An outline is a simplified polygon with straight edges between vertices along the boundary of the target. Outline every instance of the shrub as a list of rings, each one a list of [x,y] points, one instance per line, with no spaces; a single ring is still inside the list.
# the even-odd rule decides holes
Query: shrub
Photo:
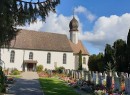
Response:
[[[56,67],[56,72],[59,73],[63,73],[63,70],[66,68],[62,67]]]
[[[11,71],[11,75],[19,75],[20,73],[21,72],[16,69],[14,69]]]
[[[43,71],[43,65],[39,65],[36,67],[36,71],[39,72]]]

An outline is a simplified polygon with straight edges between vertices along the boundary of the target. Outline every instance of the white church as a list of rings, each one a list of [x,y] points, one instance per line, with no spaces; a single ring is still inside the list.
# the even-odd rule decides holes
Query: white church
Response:
[[[60,34],[44,32],[41,32],[29,30],[20,30],[17,35],[15,39],[11,41],[11,44],[9,49],[7,48],[2,48],[1,51],[1,59],[4,64],[3,65],[4,68],[16,68],[21,71],[34,71],[36,70],[36,66],[41,65],[43,65],[44,69],[56,69],[54,68],[63,66],[66,69],[70,69],[77,70],[79,65],[78,58],[80,50],[82,51],[82,67],[84,70],[88,70],[88,64],[89,54],[87,50],[84,46],[80,40],[78,40],[78,33],[79,35],[78,28],[78,21],[77,21],[74,16],[72,20],[71,20],[69,25],[70,29],[70,38],[66,38],[68,37],[64,34]]]

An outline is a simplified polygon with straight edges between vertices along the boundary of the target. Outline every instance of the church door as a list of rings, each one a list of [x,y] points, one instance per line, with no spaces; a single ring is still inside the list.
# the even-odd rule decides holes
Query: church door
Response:
[[[33,71],[33,64],[32,63],[28,63],[27,66],[27,71]]]

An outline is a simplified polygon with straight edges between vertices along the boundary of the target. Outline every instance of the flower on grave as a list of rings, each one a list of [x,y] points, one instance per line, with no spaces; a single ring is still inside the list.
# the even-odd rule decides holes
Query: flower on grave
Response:
[[[103,81],[103,85],[106,86],[106,80],[104,79]]]
[[[125,89],[125,83],[122,82],[121,85],[121,90],[124,91]]]
[[[97,95],[105,95],[106,92],[103,90],[95,90],[94,94]]]

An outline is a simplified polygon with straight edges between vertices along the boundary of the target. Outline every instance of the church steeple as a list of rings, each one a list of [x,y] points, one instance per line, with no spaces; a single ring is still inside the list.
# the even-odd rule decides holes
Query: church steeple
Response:
[[[73,14],[73,18],[70,22],[69,25],[70,31],[69,29],[70,35],[70,39],[73,43],[77,44],[78,42],[78,22],[75,18]]]
[[[73,15],[73,18],[70,22],[69,26],[70,28],[70,32],[77,31],[78,31],[78,22]]]

